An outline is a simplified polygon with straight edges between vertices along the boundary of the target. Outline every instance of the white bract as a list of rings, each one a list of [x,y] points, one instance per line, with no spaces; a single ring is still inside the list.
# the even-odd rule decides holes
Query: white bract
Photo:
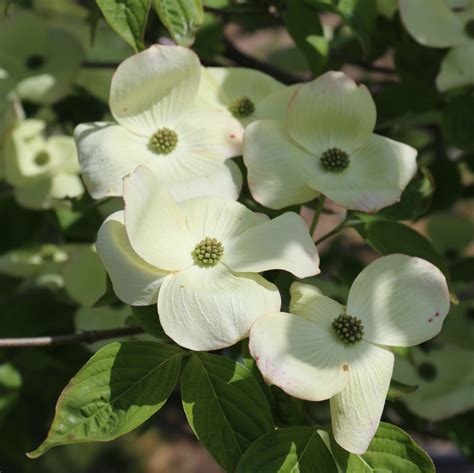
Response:
[[[431,349],[425,352],[418,349],[413,349],[410,355],[410,359],[399,356],[396,357],[393,378],[405,384],[419,386],[415,392],[406,395],[400,400],[406,405],[410,411],[423,418],[435,422],[440,421],[467,411],[474,408],[474,368],[472,362],[474,355],[473,349],[461,349],[452,347],[441,349]],[[452,318],[451,313],[448,320]]]
[[[434,337],[440,330],[449,308],[449,295],[445,277],[434,265],[419,258],[396,254],[380,258],[365,268],[354,281],[349,293],[347,307],[325,296],[314,286],[294,282],[291,291],[290,313],[265,314],[255,322],[250,331],[250,350],[266,380],[293,396],[311,401],[330,399],[332,426],[336,441],[346,450],[360,454],[365,452],[378,427],[392,375],[394,356],[387,347],[394,346],[405,347],[415,345]]]
[[[19,96],[23,99],[42,104],[50,104],[64,97],[70,90],[72,85],[79,73],[83,55],[81,47],[72,35],[63,30],[48,27],[42,19],[30,11],[20,9],[8,15],[2,15],[0,22],[0,69],[5,70],[16,84],[16,90]]]
[[[204,103],[221,110],[227,110],[245,126],[256,120],[269,118],[276,119],[284,119],[289,100],[299,85],[286,86],[262,72],[251,69],[235,67],[228,68],[218,67],[203,68],[200,88],[198,94],[198,99]]]
[[[92,306],[106,290],[106,274],[93,246],[86,244],[75,244],[59,245],[45,244],[35,248],[20,250],[14,250],[0,256],[0,273],[14,277],[32,280],[38,285],[53,290],[64,288],[70,297],[77,302],[85,306]]]
[[[357,86],[354,81],[341,72],[328,72],[315,80],[299,87],[290,102],[285,121],[261,120],[252,123],[245,129],[243,151],[244,161],[248,169],[248,181],[253,197],[264,206],[277,209],[311,200],[321,192],[342,207],[369,212],[374,212],[399,200],[401,193],[416,172],[416,150],[409,146],[373,133],[376,119],[375,103],[364,85]]]
[[[111,215],[103,224],[98,235],[97,250],[111,278],[115,292],[122,301],[132,305],[149,305],[157,302],[160,321],[165,333],[180,345],[195,350],[211,350],[229,346],[246,337],[251,324],[261,315],[279,310],[281,302],[278,288],[256,273],[272,269],[286,269],[301,278],[319,273],[319,258],[304,221],[296,213],[286,213],[270,221],[263,215],[254,213],[241,204],[231,200],[209,196],[190,199],[178,204],[167,191],[162,190],[154,173],[146,167],[141,166],[124,181],[125,210]]]
[[[238,197],[242,181],[242,177],[237,166],[227,159],[241,154],[241,124],[228,112],[195,103],[200,82],[201,68],[198,57],[191,51],[183,47],[156,45],[127,59],[119,66],[112,80],[109,103],[112,115],[118,123],[99,122],[79,125],[75,131],[83,177],[89,191],[94,198],[122,195],[122,178],[133,171],[138,165],[146,165],[155,173],[161,185],[167,188],[176,199],[181,200],[200,195],[216,195],[234,199]]]
[[[436,80],[437,87],[441,92],[458,87],[474,84],[474,0],[401,0],[399,5],[402,20],[407,30],[416,41],[425,46],[437,48],[451,48],[442,61],[441,68]]]
[[[25,207],[35,209],[45,209],[57,204],[63,199],[79,197],[85,191],[78,175],[79,169],[75,144],[72,137],[61,135],[53,135],[46,139],[43,135],[47,124],[43,121],[34,119],[27,119],[19,122],[10,132],[6,134],[3,149],[4,173],[7,181],[14,186],[14,195],[19,204]]]

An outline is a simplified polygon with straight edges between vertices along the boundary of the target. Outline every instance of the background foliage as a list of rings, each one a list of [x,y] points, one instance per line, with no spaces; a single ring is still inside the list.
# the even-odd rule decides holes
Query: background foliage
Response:
[[[315,238],[335,234],[319,246],[324,277],[310,280],[330,296],[343,301],[356,274],[376,256],[398,252],[419,256],[436,264],[448,277],[454,305],[441,335],[417,348],[400,350],[383,422],[368,452],[362,456],[348,454],[337,447],[327,427],[329,422],[328,403],[309,403],[292,398],[263,381],[248,353],[246,341],[217,354],[187,353],[166,339],[154,310],[130,308],[117,301],[103,271],[92,289],[83,285],[91,266],[51,267],[33,274],[0,274],[0,338],[53,336],[122,327],[136,339],[107,344],[73,343],[49,347],[0,348],[0,470],[7,472],[180,471],[220,471],[212,459],[197,451],[190,428],[220,467],[229,472],[367,472],[371,471],[434,472],[432,461],[406,432],[429,447],[441,471],[465,471],[452,464],[444,470],[439,448],[457,448],[468,461],[474,462],[473,406],[474,276],[473,228],[474,160],[474,88],[466,87],[440,94],[434,84],[445,50],[425,48],[416,43],[403,28],[394,2],[370,0],[114,0],[80,1],[21,0],[2,3],[13,16],[18,8],[30,9],[45,25],[66,30],[80,42],[84,55],[68,94],[53,104],[22,103],[27,117],[44,119],[50,128],[70,134],[76,124],[108,118],[108,89],[113,70],[121,60],[153,43],[173,41],[194,48],[204,65],[237,65],[259,69],[287,84],[305,81],[325,71],[342,69],[369,87],[378,108],[376,132],[416,146],[420,171],[404,192],[401,201],[373,216],[326,205]],[[25,210],[14,201],[11,186],[2,182],[0,189],[0,260],[13,251],[38,251],[39,245],[91,245],[104,217],[120,204],[112,199],[95,203],[86,193],[68,206],[41,211]],[[278,284],[285,299],[293,277],[285,273],[270,272],[264,276]],[[453,402],[462,408],[438,419],[439,407]],[[255,210],[259,208],[245,188],[240,200]],[[54,445],[80,444],[56,449],[37,461],[30,460]],[[179,463],[164,465],[151,456],[154,451]],[[84,410],[90,396],[100,396],[93,413]],[[114,439],[135,429],[133,433],[109,444],[81,442]],[[185,464],[189,456],[196,456],[201,465]],[[301,212],[310,219],[314,206],[308,205]],[[54,405],[66,384],[53,422]],[[61,280],[61,284],[51,284],[50,274]]]

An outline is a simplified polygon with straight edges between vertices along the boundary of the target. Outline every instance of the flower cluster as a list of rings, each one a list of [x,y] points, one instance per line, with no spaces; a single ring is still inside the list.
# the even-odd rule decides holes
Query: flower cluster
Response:
[[[3,169],[5,180],[14,187],[14,194],[18,203],[25,207],[35,209],[44,209],[63,204],[62,200],[66,198],[73,198],[83,195],[84,189],[79,175],[79,165],[74,141],[72,137],[61,135],[54,135],[46,139],[44,135],[46,124],[43,120],[29,119],[20,120],[4,135],[3,150]]]
[[[163,330],[175,343],[192,350],[212,350],[228,347],[249,336],[251,352],[266,381],[299,398],[314,401],[330,399],[335,438],[342,447],[355,453],[365,452],[377,428],[392,374],[393,358],[390,346],[413,346],[437,335],[450,305],[445,276],[429,262],[404,255],[389,255],[370,264],[353,283],[346,307],[325,296],[313,286],[296,282],[292,285],[290,313],[282,312],[282,301],[278,287],[258,273],[281,269],[300,279],[319,274],[319,256],[305,221],[295,212],[276,212],[272,220],[238,202],[243,177],[237,165],[228,159],[242,155],[247,171],[249,189],[255,201],[270,209],[280,209],[324,195],[345,208],[371,213],[396,202],[416,171],[416,149],[373,133],[377,113],[370,92],[341,72],[329,72],[308,83],[288,87],[259,72],[240,68],[203,68],[194,52],[182,47],[156,45],[121,62],[112,80],[109,103],[114,122],[80,124],[75,131],[82,174],[90,194],[96,199],[122,195],[125,208],[108,216],[98,232],[97,249],[118,297],[127,304],[141,306],[155,304]]]
[[[440,91],[446,91],[455,88],[474,84],[474,0],[462,0],[455,2],[448,0],[401,0],[399,5],[402,20],[407,30],[416,41],[422,45],[434,48],[451,48],[442,61],[441,68],[436,80],[436,85]]]

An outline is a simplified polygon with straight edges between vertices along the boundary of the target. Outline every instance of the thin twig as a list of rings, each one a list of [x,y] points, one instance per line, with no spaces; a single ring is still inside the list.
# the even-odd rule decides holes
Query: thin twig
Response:
[[[118,338],[126,336],[136,335],[144,333],[143,329],[141,327],[134,326],[98,331],[86,331],[81,333],[75,334],[25,338],[10,338],[0,339],[0,348],[32,347],[41,346],[53,346],[82,343],[89,344],[99,341],[114,338]]]
[[[362,61],[357,61],[353,63],[353,64],[359,67],[367,70],[371,72],[375,72],[383,74],[394,75],[398,74],[396,73],[398,72],[394,69],[389,67],[379,66],[373,64],[368,62]]]
[[[320,195],[315,208],[315,212],[311,223],[310,230],[310,235],[312,236],[317,226],[321,213],[323,209],[325,200],[325,196],[324,195]]]
[[[303,81],[300,78],[277,68],[267,63],[261,61],[239,50],[226,38],[224,42],[225,47],[224,56],[241,66],[256,69],[269,75],[281,82],[288,85],[294,84]]]

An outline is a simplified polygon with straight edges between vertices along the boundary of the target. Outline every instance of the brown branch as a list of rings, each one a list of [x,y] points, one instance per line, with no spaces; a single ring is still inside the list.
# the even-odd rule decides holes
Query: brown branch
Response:
[[[261,61],[237,49],[229,40],[225,39],[224,42],[225,47],[224,56],[241,66],[255,69],[265,73],[271,76],[282,83],[289,85],[301,82],[303,79],[286,72],[267,63]]]
[[[81,333],[75,334],[25,338],[8,338],[0,339],[0,348],[36,347],[39,346],[56,346],[61,345],[82,343],[89,344],[99,341],[108,339],[140,334],[145,333],[141,327],[133,326],[99,331],[86,331]]]

